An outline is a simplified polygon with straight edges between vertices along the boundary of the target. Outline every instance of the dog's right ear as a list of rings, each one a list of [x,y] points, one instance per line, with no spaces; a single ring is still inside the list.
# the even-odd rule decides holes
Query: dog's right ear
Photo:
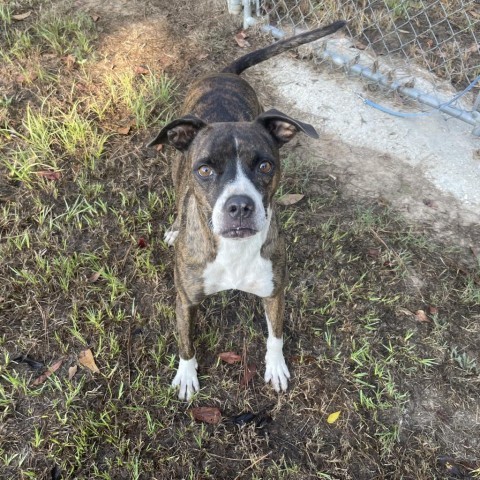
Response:
[[[200,129],[204,128],[207,124],[202,120],[192,115],[188,115],[179,119],[177,119],[164,126],[157,136],[146,146],[149,147],[159,144],[168,144],[180,151],[184,151],[188,148]]]

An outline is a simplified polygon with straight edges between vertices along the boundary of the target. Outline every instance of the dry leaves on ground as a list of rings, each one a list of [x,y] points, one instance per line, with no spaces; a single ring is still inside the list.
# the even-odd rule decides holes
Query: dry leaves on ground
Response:
[[[31,15],[32,11],[28,11],[22,14],[18,14],[14,15],[11,16],[12,19],[17,21],[21,21],[27,18]]]
[[[286,194],[279,198],[277,201],[278,204],[286,206],[295,204],[297,203],[304,198],[305,195],[301,194]]]
[[[36,386],[41,384],[56,371],[59,369],[63,362],[63,359],[59,359],[59,360],[49,367],[48,367],[47,371],[38,377],[32,382],[32,386]]]
[[[338,419],[341,413],[341,411],[337,411],[335,412],[330,414],[327,419],[327,423],[331,424],[335,423]]]
[[[239,32],[234,37],[236,42],[241,48],[245,48],[249,46],[250,46],[249,42],[245,39],[249,37],[248,36],[243,30]]]
[[[78,358],[80,364],[95,373],[99,373],[100,372],[96,364],[91,350],[90,349],[86,349],[86,350],[81,351]]]
[[[68,379],[71,380],[76,373],[78,369],[78,366],[76,365],[72,365],[74,366],[69,367],[68,374]]]
[[[227,352],[223,352],[219,354],[219,358],[223,361],[229,364],[233,364],[241,361],[242,357],[234,352],[229,351]]]
[[[211,424],[216,424],[220,423],[222,417],[221,412],[217,407],[195,407],[190,410],[190,413],[195,420]]]
[[[420,322],[428,322],[430,321],[424,310],[417,310],[415,313],[416,320]]]
[[[127,126],[123,127],[118,127],[116,130],[117,133],[121,135],[128,135],[131,129],[131,126]]]

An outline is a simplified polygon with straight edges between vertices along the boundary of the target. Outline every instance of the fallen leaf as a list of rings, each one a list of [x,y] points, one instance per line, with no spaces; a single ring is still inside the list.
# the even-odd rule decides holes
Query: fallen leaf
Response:
[[[190,410],[191,415],[195,420],[211,424],[216,424],[220,423],[221,419],[221,411],[216,407],[195,407]]]
[[[35,173],[39,176],[44,178],[48,180],[56,181],[60,179],[62,174],[58,171],[54,171],[48,170],[46,171],[38,171]]]
[[[101,274],[101,272],[95,272],[89,277],[88,281],[91,283],[95,283],[99,278]]]
[[[93,21],[93,22],[97,22],[99,20],[100,16],[92,14],[91,16],[90,14],[90,16]]]
[[[99,370],[94,360],[92,352],[89,348],[85,350],[81,351],[78,358],[80,364],[95,373],[99,373]]]
[[[305,195],[301,194],[286,194],[279,198],[277,201],[278,204],[286,206],[288,205],[292,205],[297,203],[304,198]]]
[[[135,74],[140,75],[146,75],[150,73],[150,72],[147,68],[140,66],[135,66],[134,70]]]
[[[28,11],[22,14],[12,15],[12,19],[17,21],[21,21],[27,18],[31,15],[32,11]]]
[[[47,371],[38,377],[32,382],[32,386],[36,386],[41,384],[50,376],[56,371],[59,369],[63,362],[63,359],[60,359],[48,368]]]
[[[409,310],[405,308],[400,307],[396,309],[396,311],[397,313],[402,314],[409,316],[414,316],[415,314]]]
[[[76,373],[78,369],[78,366],[76,365],[72,365],[74,366],[69,367],[68,374],[68,379],[71,380]]]
[[[138,248],[146,248],[148,246],[148,242],[142,237],[141,236],[138,240],[137,244]]]
[[[332,413],[328,416],[327,421],[327,423],[331,424],[335,423],[338,419],[341,413],[341,411],[337,411],[337,412]]]
[[[438,308],[435,306],[430,305],[428,310],[430,315],[434,315],[438,314]]]
[[[245,39],[249,36],[243,31],[239,31],[234,37],[236,42],[241,48],[245,48],[249,46],[250,46],[249,42]]]
[[[415,312],[415,316],[418,322],[429,322],[429,320],[424,310],[418,310]]]
[[[242,30],[236,34],[237,37],[243,39],[244,39],[248,38],[248,34],[243,30]]]
[[[155,146],[157,147],[155,148],[157,152],[159,152],[163,150],[164,145],[163,144],[159,144]]]
[[[237,354],[234,352],[228,351],[230,352],[224,352],[219,354],[219,358],[223,361],[229,364],[233,364],[241,361],[241,356]]]
[[[250,364],[245,367],[244,374],[240,381],[240,385],[244,387],[246,387],[248,384],[253,378],[256,372],[256,367],[254,364]]]
[[[130,131],[131,127],[132,126],[127,126],[123,127],[119,127],[116,129],[117,133],[121,134],[122,135],[128,135]]]

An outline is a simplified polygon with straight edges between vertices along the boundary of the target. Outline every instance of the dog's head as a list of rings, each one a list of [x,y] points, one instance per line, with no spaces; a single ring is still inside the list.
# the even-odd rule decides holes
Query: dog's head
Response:
[[[279,184],[281,170],[278,151],[281,146],[288,142],[300,131],[314,138],[318,138],[318,134],[311,125],[295,120],[280,112],[273,109],[263,113],[252,122],[233,122],[208,124],[195,116],[188,116],[175,120],[164,127],[153,141],[148,146],[159,144],[170,144],[185,155],[189,169],[183,174],[191,176],[191,185],[197,201],[207,212],[213,232],[221,237],[240,239],[249,237],[268,228],[270,208],[273,196]]]

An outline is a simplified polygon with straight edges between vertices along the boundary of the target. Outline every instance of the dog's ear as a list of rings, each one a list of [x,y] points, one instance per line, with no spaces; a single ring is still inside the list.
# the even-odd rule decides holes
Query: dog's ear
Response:
[[[256,121],[264,126],[277,142],[281,146],[288,142],[300,131],[313,138],[319,138],[318,134],[312,125],[296,120],[281,112],[275,109],[271,109],[263,113],[257,117]]]
[[[202,120],[194,116],[189,115],[178,119],[177,119],[164,126],[157,136],[146,146],[149,147],[159,144],[169,144],[180,151],[186,151],[200,129],[204,128],[207,124]]]

